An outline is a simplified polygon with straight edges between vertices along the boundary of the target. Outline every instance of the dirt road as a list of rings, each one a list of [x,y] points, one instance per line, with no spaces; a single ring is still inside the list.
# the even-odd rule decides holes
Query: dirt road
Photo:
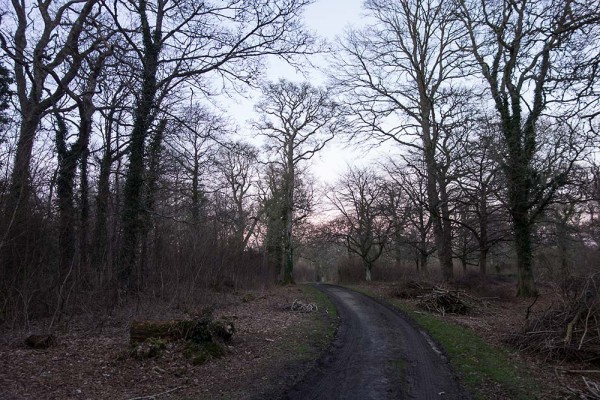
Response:
[[[290,400],[327,399],[361,399],[469,399],[468,394],[460,387],[445,358],[428,336],[419,330],[399,312],[362,294],[333,285],[317,285],[317,287],[328,295],[337,308],[342,321],[332,347],[319,365],[299,384],[286,394],[285,398]]]

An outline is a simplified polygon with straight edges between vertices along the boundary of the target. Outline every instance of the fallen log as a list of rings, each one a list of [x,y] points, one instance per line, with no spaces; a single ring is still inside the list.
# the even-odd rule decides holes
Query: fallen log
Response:
[[[168,342],[183,340],[199,343],[218,341],[229,341],[236,330],[232,322],[226,319],[221,319],[213,321],[209,318],[201,318],[199,319],[160,321],[146,320],[138,321],[134,321],[130,328],[130,343],[134,345],[145,342],[149,339],[159,339]]]
[[[28,336],[25,340],[25,344],[30,347],[36,349],[46,349],[53,346],[57,344],[57,340],[55,336],[50,334],[45,334],[43,335],[32,335]]]

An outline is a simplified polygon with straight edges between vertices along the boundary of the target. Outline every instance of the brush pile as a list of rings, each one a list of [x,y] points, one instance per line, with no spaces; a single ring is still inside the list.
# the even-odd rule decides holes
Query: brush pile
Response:
[[[403,284],[392,287],[390,291],[390,295],[397,298],[404,299],[414,299],[427,294],[432,291],[434,287],[432,284],[425,282],[419,282],[411,280]]]
[[[582,361],[600,365],[600,273],[596,273],[585,279],[579,281],[577,285],[573,285],[564,292],[562,303],[547,310],[539,315],[528,318],[521,332],[512,335],[506,340],[522,351],[544,354],[547,359]]]
[[[309,312],[318,311],[318,307],[316,304],[312,303],[307,303],[301,300],[297,299],[295,299],[290,308],[291,311],[305,312]]]
[[[425,294],[418,296],[419,300],[417,304],[419,307],[429,312],[434,312],[442,315],[449,314],[458,314],[465,315],[473,308],[475,299],[464,291],[460,290],[451,290],[438,286],[434,286],[430,291]]]

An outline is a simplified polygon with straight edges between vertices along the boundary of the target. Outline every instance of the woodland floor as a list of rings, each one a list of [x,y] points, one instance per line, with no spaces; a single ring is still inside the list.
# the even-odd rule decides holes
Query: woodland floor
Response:
[[[332,323],[323,310],[311,313],[294,312],[289,309],[295,299],[313,300],[314,292],[300,287],[281,287],[259,292],[247,292],[214,296],[219,302],[214,315],[233,317],[236,331],[224,357],[196,365],[182,354],[181,344],[169,344],[159,356],[143,360],[132,358],[129,354],[128,328],[133,319],[155,319],[166,320],[186,317],[186,313],[164,304],[157,304],[156,300],[136,303],[115,311],[111,315],[100,320],[92,315],[80,315],[60,324],[54,331],[58,339],[58,345],[45,350],[30,349],[23,344],[23,339],[30,333],[39,332],[48,321],[38,321],[27,329],[0,332],[0,399],[170,399],[242,399],[278,397],[306,373],[330,341],[324,333],[333,333]]]
[[[314,302],[315,290],[300,287],[288,286],[258,292],[218,293],[200,302],[196,310],[151,300],[142,300],[114,310],[110,313],[83,314],[60,322],[54,330],[59,344],[46,350],[34,350],[25,346],[23,340],[28,334],[43,332],[49,321],[36,321],[26,330],[0,330],[0,399],[175,399],[255,399],[278,398],[304,377],[330,342],[333,319],[321,309],[312,313],[291,312],[290,307],[296,298]],[[216,304],[215,316],[232,316],[237,331],[224,357],[197,366],[184,356],[180,344],[169,345],[158,357],[142,360],[129,356],[128,327],[134,319],[172,319],[183,318],[206,306]],[[500,283],[493,286],[493,291],[482,294],[472,291],[474,295],[485,298],[485,305],[478,307],[466,316],[446,315],[446,319],[467,327],[493,345],[511,349],[504,341],[508,335],[519,330],[532,301],[514,298],[514,282]],[[546,360],[541,356],[521,354],[513,350],[509,354],[517,362],[524,363],[543,389],[538,398],[551,399],[580,398],[567,388],[582,389],[582,375],[597,382],[600,378],[597,366]],[[552,287],[542,287],[541,296],[531,308],[530,313],[542,312],[558,300]],[[397,283],[374,283],[358,286],[385,299],[393,299]],[[415,299],[401,299],[408,304],[416,305]],[[488,399],[497,399],[491,389]]]
[[[517,363],[525,365],[531,377],[537,381],[542,391],[535,398],[544,399],[576,399],[589,397],[580,397],[579,393],[589,393],[585,388],[582,377],[600,382],[600,371],[597,365],[592,365],[580,362],[571,362],[552,360],[547,360],[542,354],[522,354],[506,344],[506,340],[509,335],[519,331],[523,326],[528,308],[531,316],[545,311],[560,301],[555,289],[549,286],[541,285],[539,299],[532,305],[532,299],[526,299],[516,298],[514,294],[516,286],[514,282],[494,282],[491,288],[487,288],[483,291],[476,289],[466,289],[468,293],[484,300],[481,305],[477,307],[466,315],[446,314],[443,318],[468,328],[494,346],[503,348],[508,350],[511,358]],[[416,309],[418,299],[399,299],[395,296],[399,283],[376,283],[349,286],[357,290],[363,290],[385,300],[400,301]],[[485,389],[490,399],[499,399],[494,393],[494,387]]]

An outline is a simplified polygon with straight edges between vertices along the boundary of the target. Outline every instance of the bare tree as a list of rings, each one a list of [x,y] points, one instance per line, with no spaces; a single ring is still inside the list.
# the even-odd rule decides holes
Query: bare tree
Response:
[[[263,97],[256,107],[262,118],[253,125],[267,138],[267,147],[275,157],[273,161],[280,166],[279,171],[283,174],[279,191],[281,199],[279,203],[282,208],[281,216],[285,233],[284,248],[281,264],[281,280],[285,283],[293,282],[293,225],[296,200],[294,192],[299,165],[309,160],[327,144],[341,127],[344,121],[340,117],[340,106],[332,101],[327,90],[315,88],[307,83],[298,84],[283,80],[278,82],[266,84],[263,88]]]
[[[189,202],[192,224],[198,225],[201,221],[203,204],[207,201],[206,196],[207,174],[215,169],[210,167],[215,163],[220,146],[219,142],[225,140],[233,131],[227,118],[211,110],[206,106],[199,104],[195,104],[183,108],[182,112],[177,115],[168,134],[165,144],[166,150],[171,161],[178,164],[181,168],[186,185],[184,192]]]
[[[465,35],[453,14],[452,6],[445,1],[389,0],[369,0],[364,4],[376,23],[363,31],[351,31],[341,45],[342,58],[333,64],[334,71],[333,80],[343,88],[359,131],[382,141],[391,140],[406,148],[411,148],[422,154],[426,168],[428,207],[431,215],[438,254],[445,279],[450,279],[453,274],[449,201],[447,190],[448,177],[446,173],[449,166],[447,156],[441,153],[440,147],[453,133],[451,129],[459,123],[465,123],[460,111],[466,106],[468,92],[460,87],[457,81],[465,76],[465,67],[460,51],[460,44]]]
[[[233,229],[233,246],[238,252],[242,252],[247,246],[250,239],[259,220],[259,210],[255,208],[253,216],[252,211],[252,199],[257,196],[256,189],[258,174],[258,150],[251,145],[241,142],[233,142],[221,148],[217,157],[217,166],[224,179],[224,189],[231,204],[231,217]]]
[[[96,0],[80,0],[56,2],[46,1],[28,2],[15,0],[11,2],[12,9],[1,15],[0,46],[5,54],[12,60],[18,106],[21,118],[8,198],[4,207],[2,220],[4,229],[3,237],[8,240],[24,240],[27,235],[25,228],[27,215],[26,210],[30,197],[30,172],[34,145],[40,124],[44,117],[63,99],[88,56],[104,45],[106,37],[101,27],[94,23],[92,17],[100,12]],[[5,248],[3,263],[5,268],[16,268],[17,262],[11,259],[18,255]],[[6,244],[3,239],[0,248]],[[7,275],[12,275],[12,271],[7,271]]]
[[[387,244],[392,227],[391,221],[388,217],[389,210],[386,203],[387,188],[383,179],[371,170],[367,169],[350,169],[329,192],[327,197],[341,215],[342,227],[338,227],[336,232],[342,236],[347,249],[360,257],[365,268],[365,281],[371,281],[373,265],[381,255]]]
[[[592,44],[600,16],[600,5],[593,1],[574,2],[569,0],[552,2],[548,1],[531,2],[519,0],[505,0],[491,3],[484,1],[459,1],[461,18],[469,35],[470,49],[491,96],[500,122],[504,148],[501,164],[508,183],[508,199],[517,254],[519,296],[534,296],[537,292],[533,273],[532,232],[534,223],[554,197],[557,190],[563,185],[575,162],[589,143],[584,130],[563,124],[564,132],[552,150],[541,146],[549,127],[541,128],[539,123],[545,112],[556,115],[574,114],[585,102],[582,97],[570,97],[557,83],[561,81],[580,81],[588,77],[580,75],[579,66],[598,56]],[[540,158],[554,161],[545,171],[538,169]]]
[[[76,78],[84,60],[100,44],[103,37],[95,40],[85,40],[85,46],[80,46],[82,36],[90,38],[97,34],[88,23],[92,13],[97,12],[97,0],[65,1],[61,5],[38,0],[37,4],[13,1],[11,14],[1,16],[5,20],[0,31],[0,44],[2,49],[13,61],[16,90],[21,116],[19,139],[13,170],[11,193],[15,199],[11,205],[18,206],[28,198],[29,170],[35,138],[39,125],[45,113],[63,97],[70,83]],[[9,15],[14,18],[15,23],[10,23],[6,20]],[[10,209],[11,214],[15,209]]]
[[[423,173],[423,167],[414,161],[409,165],[396,163],[390,160],[390,162],[383,165],[389,180],[401,190],[404,195],[402,200],[404,204],[402,211],[405,222],[402,236],[397,239],[408,245],[413,251],[415,264],[417,271],[426,271],[428,266],[429,257],[436,252],[436,248],[431,239],[433,219],[428,211],[427,182],[427,178]]]
[[[131,274],[136,263],[142,223],[143,207],[144,157],[147,139],[158,109],[165,97],[173,93],[175,88],[195,86],[204,94],[212,91],[205,77],[216,76],[236,84],[240,82],[250,83],[260,76],[261,66],[260,57],[269,54],[288,59],[294,55],[307,52],[313,41],[304,31],[299,21],[300,13],[309,0],[293,0],[247,1],[229,0],[225,2],[210,1],[196,2],[185,0],[147,1],[141,0],[134,2],[105,2],[106,9],[112,14],[114,23],[131,50],[122,59],[138,66],[139,73],[135,77],[140,87],[134,113],[134,121],[129,148],[129,162],[124,192],[124,203],[122,217],[123,231],[119,267],[119,274],[122,285],[135,289]],[[125,22],[131,22],[132,26],[125,26]]]
[[[467,139],[464,147],[465,153],[458,162],[455,194],[454,194],[457,211],[454,220],[459,229],[463,247],[461,253],[464,266],[468,253],[477,253],[478,257],[477,263],[481,274],[487,274],[488,256],[491,249],[502,240],[506,240],[508,232],[504,231],[506,217],[505,212],[505,206],[502,200],[503,194],[497,150],[499,146],[496,136],[497,127],[485,120],[471,126],[471,137]],[[468,245],[468,250],[463,246]]]
[[[122,173],[121,168],[123,156],[126,152],[126,134],[130,124],[131,110],[129,105],[133,98],[131,91],[133,88],[116,72],[121,65],[109,65],[105,69],[106,78],[97,83],[101,92],[97,94],[98,112],[101,116],[96,133],[100,138],[100,147],[93,150],[100,156],[94,157],[98,171],[96,183],[95,211],[92,243],[93,247],[92,261],[95,268],[106,278],[112,279],[112,266],[115,260],[117,247],[116,240],[119,223],[114,218],[117,213],[117,204],[119,204],[121,186],[120,181]]]
[[[108,48],[98,53],[88,56],[81,70],[76,87],[66,89],[69,101],[76,108],[78,121],[74,123],[68,123],[69,117],[66,112],[55,108],[53,114],[56,121],[56,133],[55,140],[58,163],[57,170],[56,189],[59,213],[59,229],[58,242],[60,255],[59,260],[59,271],[58,278],[63,281],[71,269],[78,269],[86,264],[88,257],[87,251],[89,210],[87,172],[89,145],[92,134],[92,123],[96,108],[94,101],[98,83],[101,76],[106,58],[110,56],[111,50]],[[80,191],[79,196],[76,195],[76,183],[77,166],[80,171],[79,187]],[[79,203],[78,218],[74,203]],[[75,259],[76,247],[78,241],[78,260]],[[76,133],[70,127],[74,125]],[[77,238],[76,232],[80,233]]]

